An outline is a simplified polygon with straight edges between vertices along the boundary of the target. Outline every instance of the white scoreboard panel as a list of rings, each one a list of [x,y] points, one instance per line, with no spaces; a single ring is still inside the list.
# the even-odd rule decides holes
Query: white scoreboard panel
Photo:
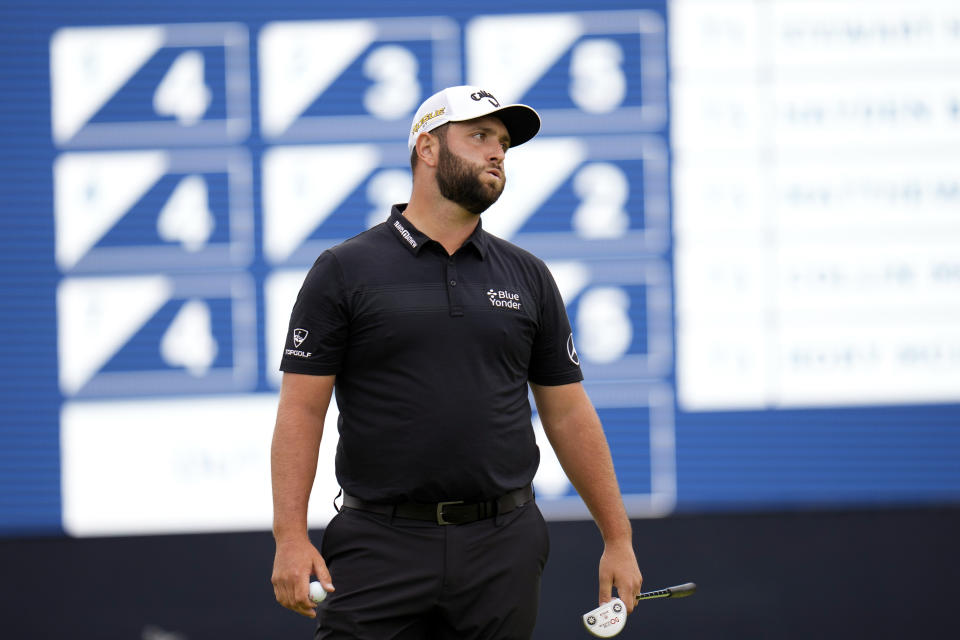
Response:
[[[12,222],[9,276],[11,309],[0,326],[11,339],[44,338],[8,349],[7,427],[0,431],[0,532],[64,531],[79,536],[269,528],[269,449],[287,317],[305,273],[319,252],[384,220],[392,203],[406,201],[411,184],[405,131],[422,99],[453,83],[479,84],[506,101],[531,103],[543,116],[542,135],[507,155],[511,180],[501,200],[483,214],[484,228],[541,255],[557,278],[576,336],[588,390],[605,424],[628,509],[635,518],[692,510],[956,501],[960,493],[960,319],[960,9],[945,1],[679,0],[487,3],[481,11],[368,0],[332,8],[240,0],[191,6],[89,5],[80,15],[65,2],[13,17],[23,36],[4,40],[0,54],[21,64],[6,82],[31,106],[10,136],[4,185],[24,211]],[[543,460],[535,483],[548,518],[588,517],[534,420]],[[332,514],[335,407],[330,414],[311,506],[311,525],[323,526]]]
[[[247,25],[236,23],[199,23],[88,27],[62,27],[50,38],[50,74],[52,137],[59,147],[139,147],[181,145],[219,145],[245,141],[250,132],[249,42]]]
[[[677,278],[678,392],[681,406],[690,410],[954,402],[960,399],[960,139],[960,9],[952,2],[743,2],[680,0],[672,4],[672,55],[675,261]]]

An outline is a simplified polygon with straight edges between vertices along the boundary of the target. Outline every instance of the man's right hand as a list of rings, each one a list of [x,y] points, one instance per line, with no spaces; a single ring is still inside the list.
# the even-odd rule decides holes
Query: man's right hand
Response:
[[[316,604],[309,598],[309,589],[310,575],[315,576],[327,593],[335,590],[325,562],[318,550],[307,538],[291,541],[277,541],[275,559],[271,581],[273,585],[276,599],[283,606],[306,617],[316,618]]]

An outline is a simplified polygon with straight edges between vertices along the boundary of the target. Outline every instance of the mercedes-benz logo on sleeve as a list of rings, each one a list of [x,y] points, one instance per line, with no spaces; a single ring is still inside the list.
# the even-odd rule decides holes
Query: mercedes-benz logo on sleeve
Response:
[[[568,357],[572,363],[578,366],[580,365],[579,359],[574,343],[572,332],[571,332],[567,340],[566,347]]]

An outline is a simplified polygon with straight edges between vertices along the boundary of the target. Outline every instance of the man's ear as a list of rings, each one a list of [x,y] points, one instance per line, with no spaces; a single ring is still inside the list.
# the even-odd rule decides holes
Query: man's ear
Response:
[[[437,136],[428,132],[420,135],[417,139],[415,147],[419,161],[431,167],[437,167],[440,141]]]

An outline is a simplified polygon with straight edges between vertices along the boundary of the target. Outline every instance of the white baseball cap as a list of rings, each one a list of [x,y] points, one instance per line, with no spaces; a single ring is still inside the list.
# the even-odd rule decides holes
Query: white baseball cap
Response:
[[[445,89],[429,97],[421,104],[414,117],[408,139],[408,149],[412,151],[420,134],[430,131],[448,122],[459,122],[494,114],[505,124],[511,139],[510,146],[515,147],[533,138],[539,130],[541,125],[540,117],[534,109],[526,105],[516,104],[502,106],[492,93],[475,86],[463,85]]]

